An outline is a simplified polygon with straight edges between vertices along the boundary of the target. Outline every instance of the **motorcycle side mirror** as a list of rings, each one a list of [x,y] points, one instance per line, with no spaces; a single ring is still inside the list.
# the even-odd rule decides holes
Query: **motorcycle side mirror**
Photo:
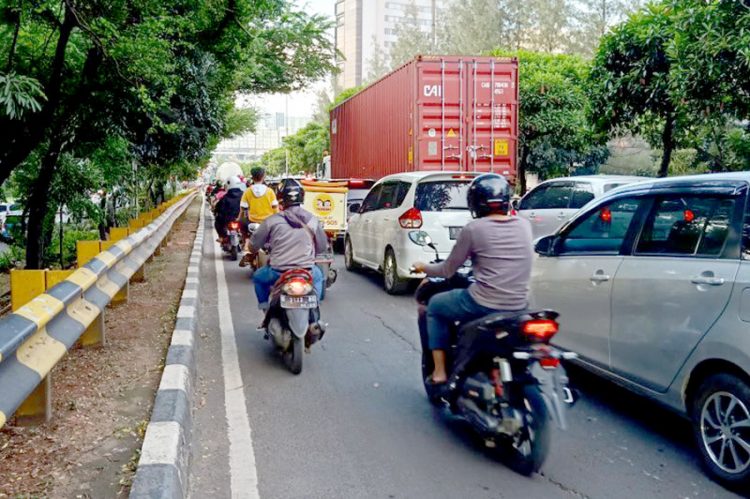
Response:
[[[553,235],[548,235],[537,240],[534,247],[536,253],[543,256],[551,256],[553,251],[555,236]]]
[[[408,235],[411,241],[416,244],[420,246],[424,246],[433,247],[434,243],[428,233],[424,231],[411,231]]]

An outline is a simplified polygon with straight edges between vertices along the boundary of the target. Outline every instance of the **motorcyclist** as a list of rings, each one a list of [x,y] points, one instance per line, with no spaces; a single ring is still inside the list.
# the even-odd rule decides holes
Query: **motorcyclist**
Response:
[[[465,323],[492,313],[518,311],[527,308],[533,255],[532,230],[529,222],[525,218],[509,216],[511,189],[506,179],[498,174],[484,174],[475,178],[469,188],[467,195],[468,206],[474,220],[463,228],[453,249],[445,261],[433,264],[415,263],[414,269],[429,276],[449,278],[458,270],[467,259],[471,259],[474,281],[467,289],[457,289],[435,295],[430,299],[426,312],[427,331],[435,369],[426,382],[437,385],[447,382],[446,361],[446,351],[450,345],[450,327],[456,322]]]
[[[215,229],[219,237],[219,243],[227,236],[227,224],[231,221],[236,220],[240,211],[240,203],[243,193],[244,183],[236,176],[232,176],[225,182],[226,192],[216,204],[215,215]]]
[[[243,228],[243,234],[247,237],[247,232],[246,228],[248,223],[261,223],[270,216],[278,212],[278,201],[276,195],[264,182],[266,173],[264,169],[260,167],[256,167],[251,170],[252,183],[242,197],[240,205],[241,209],[240,221]],[[249,254],[242,258],[241,267],[249,262],[251,255]],[[249,252],[249,240],[246,239],[243,250]]]
[[[299,268],[310,270],[313,277],[313,285],[317,295],[321,296],[323,289],[323,274],[315,264],[315,255],[327,249],[327,239],[322,225],[317,218],[301,206],[304,200],[304,190],[300,184],[295,181],[286,181],[280,190],[278,197],[283,211],[266,218],[250,239],[251,250],[256,251],[268,245],[270,246],[270,257],[268,265],[257,270],[253,277],[256,295],[260,310],[268,309],[271,289],[284,271]]]

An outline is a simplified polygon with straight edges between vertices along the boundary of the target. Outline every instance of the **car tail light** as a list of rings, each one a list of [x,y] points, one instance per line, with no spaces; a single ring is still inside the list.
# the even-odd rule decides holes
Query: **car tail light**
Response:
[[[235,221],[233,221],[228,223],[228,229],[231,230],[239,230],[240,226],[239,222]]]
[[[282,291],[286,294],[292,296],[303,296],[309,294],[312,290],[312,285],[307,281],[301,278],[295,278],[290,280],[283,284]]]
[[[695,219],[695,215],[693,211],[688,209],[686,210],[685,210],[683,215],[684,219],[685,222],[690,223],[694,221]]]
[[[423,223],[421,212],[416,208],[412,207],[399,217],[399,222],[401,227],[407,229],[416,229],[421,227]]]
[[[522,331],[528,340],[535,342],[548,342],[559,330],[559,326],[556,321],[549,319],[534,319],[524,323],[522,326]]]

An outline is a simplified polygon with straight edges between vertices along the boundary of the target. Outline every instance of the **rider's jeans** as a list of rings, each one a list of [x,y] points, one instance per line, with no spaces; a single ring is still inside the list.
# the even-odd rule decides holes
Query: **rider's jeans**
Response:
[[[270,295],[274,285],[283,273],[271,268],[270,266],[264,266],[256,271],[253,276],[254,287],[260,310],[264,310],[268,308]],[[316,265],[312,267],[313,286],[319,298],[323,292],[324,277],[319,267]]]
[[[447,350],[450,346],[450,326],[456,322],[465,323],[499,311],[478,304],[466,289],[457,289],[437,294],[430,299],[427,309],[427,322],[428,342],[430,350]]]

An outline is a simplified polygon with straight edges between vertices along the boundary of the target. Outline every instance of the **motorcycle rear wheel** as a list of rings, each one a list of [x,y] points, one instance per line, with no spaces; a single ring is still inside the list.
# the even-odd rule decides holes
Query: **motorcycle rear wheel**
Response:
[[[549,453],[550,441],[550,417],[540,389],[537,385],[527,385],[523,389],[522,407],[514,407],[523,414],[524,426],[511,438],[503,442],[498,441],[497,452],[501,455],[497,456],[509,467],[518,473],[527,476],[539,471],[543,465]]]
[[[288,349],[284,354],[284,360],[287,367],[293,375],[299,375],[302,371],[302,362],[304,346],[304,339],[299,338],[295,335],[293,335],[291,344]]]
[[[232,261],[236,261],[238,258],[238,247],[236,246],[232,246],[230,250],[230,258]]]

